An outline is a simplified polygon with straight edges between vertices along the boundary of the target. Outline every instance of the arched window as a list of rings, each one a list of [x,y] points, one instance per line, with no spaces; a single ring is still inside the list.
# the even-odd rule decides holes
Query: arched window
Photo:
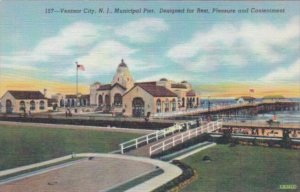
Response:
[[[25,111],[25,103],[22,99],[22,101],[20,101],[20,106],[19,110],[23,112]]]
[[[174,98],[172,101],[172,111],[176,111],[176,100]]]
[[[135,98],[134,98],[132,102],[132,115],[138,117],[144,116],[145,110],[144,112],[145,108],[144,110],[145,106],[145,104],[143,99],[139,97]]]
[[[182,101],[182,107],[185,107],[185,98],[183,96]]]
[[[71,99],[71,106],[74,107],[75,105],[75,99]]]
[[[45,108],[45,103],[42,99],[40,102],[40,107],[39,108],[40,110],[44,110]]]
[[[160,113],[161,111],[161,100],[159,99],[158,98],[156,103],[157,109],[157,113]]]
[[[32,101],[30,101],[30,111],[35,111],[35,103],[32,99]]]
[[[165,112],[169,112],[169,101],[170,100],[166,99],[165,104]]]
[[[6,113],[12,113],[13,112],[13,108],[11,100],[7,99],[9,100],[6,100]]]
[[[67,101],[66,106],[69,107],[70,107],[70,102],[71,104],[70,99],[67,99]]]
[[[114,105],[117,106],[122,106],[122,98],[121,94],[118,93],[114,95]]]
[[[64,99],[61,99],[60,102],[60,106],[63,107],[64,107],[65,103],[64,104]]]

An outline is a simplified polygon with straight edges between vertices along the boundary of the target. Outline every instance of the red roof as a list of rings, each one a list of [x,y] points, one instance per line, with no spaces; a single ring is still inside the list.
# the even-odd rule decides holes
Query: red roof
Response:
[[[74,94],[70,94],[65,96],[67,99],[70,98],[76,98],[78,97]]]
[[[191,90],[187,92],[186,95],[187,96],[196,96],[195,91],[193,90]]]
[[[150,94],[155,97],[177,97],[177,95],[171,91],[166,88],[162,86],[152,85],[154,84],[149,84],[143,83],[145,84],[138,84],[137,86],[141,87],[143,89]]]
[[[156,85],[156,82],[154,81],[150,81],[152,82],[137,82],[133,84],[135,85],[139,85],[143,84],[150,85]]]
[[[103,84],[105,85],[101,85],[97,90],[111,90],[111,84]]]
[[[171,84],[171,88],[175,88],[184,89],[188,88],[184,85],[179,83],[177,84]]]
[[[9,90],[8,92],[16,99],[46,99],[43,94],[39,91],[15,91]]]

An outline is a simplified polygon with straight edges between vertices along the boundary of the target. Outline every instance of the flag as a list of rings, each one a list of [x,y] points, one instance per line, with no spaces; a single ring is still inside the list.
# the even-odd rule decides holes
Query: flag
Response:
[[[250,89],[249,90],[250,93],[254,93],[256,91],[252,88]]]
[[[85,71],[85,69],[84,65],[80,64],[79,65],[76,61],[77,69],[78,69],[82,71]]]

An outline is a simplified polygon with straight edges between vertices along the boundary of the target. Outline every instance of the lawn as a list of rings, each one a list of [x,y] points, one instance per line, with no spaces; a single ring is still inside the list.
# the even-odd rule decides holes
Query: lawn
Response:
[[[281,189],[280,190],[280,185],[297,185],[297,190],[287,190],[290,191],[295,191],[300,190],[300,152],[295,150],[291,150],[279,148],[272,148],[249,146],[243,146],[239,145],[234,147],[230,147],[227,145],[219,145],[200,152],[183,160],[183,162],[194,168],[198,174],[198,179],[182,190],[186,192],[207,192],[211,191],[230,192],[261,192],[286,191]],[[201,159],[206,155],[210,156],[212,160],[211,162],[205,162]]]
[[[121,142],[140,136],[140,134],[127,133],[107,132],[88,130],[53,129],[49,128],[38,128],[26,127],[20,128],[12,126],[6,126],[0,125],[0,170],[7,169],[29,164],[43,161],[59,157],[73,153],[92,152],[96,152],[103,153],[117,150]]]

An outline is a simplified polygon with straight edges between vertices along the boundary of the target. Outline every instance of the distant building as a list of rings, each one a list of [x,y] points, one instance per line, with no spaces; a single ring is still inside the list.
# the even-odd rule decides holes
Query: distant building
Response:
[[[249,96],[242,96],[236,99],[238,105],[239,104],[250,104],[255,102],[256,98]]]
[[[284,96],[280,95],[267,95],[269,96],[265,96],[261,99],[263,99],[263,102],[273,102],[282,101],[286,101],[287,100]]]
[[[48,102],[44,95],[39,91],[23,91],[9,90],[1,97],[2,107],[2,112],[7,113],[21,113],[28,112],[30,111],[31,113],[44,112],[48,110],[47,102],[48,104]]]
[[[90,102],[91,106],[95,106],[99,111],[112,112],[122,112],[126,115],[131,116],[146,116],[150,112],[151,114],[155,113],[168,112],[180,110],[185,110],[189,108],[200,107],[200,97],[192,88],[191,84],[186,81],[179,83],[163,78],[158,81],[148,82],[135,82],[126,63],[122,60],[118,67],[114,76],[110,84],[101,84],[100,82],[96,82],[90,86]]]

